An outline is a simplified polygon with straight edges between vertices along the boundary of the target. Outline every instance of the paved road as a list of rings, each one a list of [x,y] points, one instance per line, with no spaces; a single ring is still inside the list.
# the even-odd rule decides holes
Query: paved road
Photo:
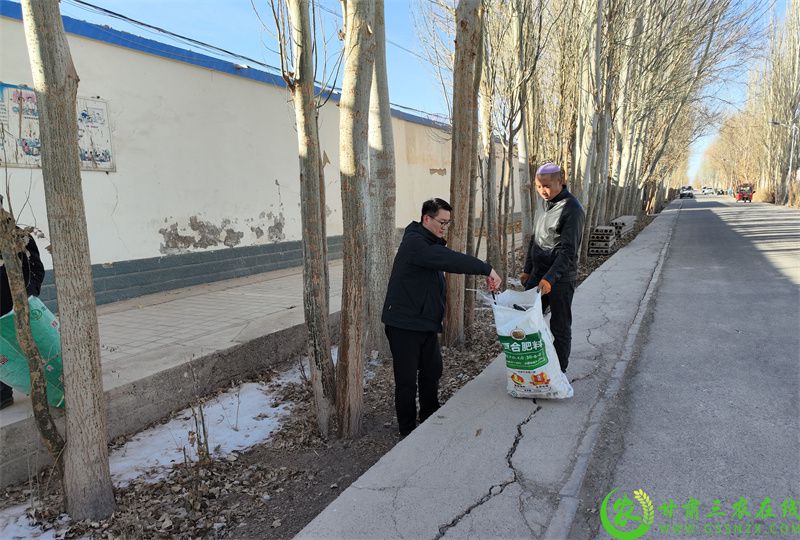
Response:
[[[637,345],[636,357],[607,420],[581,493],[582,505],[569,537],[579,538],[609,538],[597,520],[598,504],[616,486],[627,492],[638,511],[632,490],[643,489],[655,504],[655,524],[684,524],[684,506],[692,497],[700,502],[698,526],[708,523],[748,523],[733,516],[732,503],[747,498],[749,511],[754,517],[767,496],[777,517],[766,522],[800,525],[797,517],[781,518],[783,501],[790,497],[800,506],[800,245],[800,212],[763,204],[735,204],[730,197],[701,196],[683,201],[666,257],[653,309]],[[772,534],[766,529],[748,537],[800,538],[800,534]],[[670,499],[677,505],[671,521],[658,508]],[[725,517],[707,518],[716,499]],[[669,537],[652,530],[647,537]],[[622,528],[630,531],[635,521]]]

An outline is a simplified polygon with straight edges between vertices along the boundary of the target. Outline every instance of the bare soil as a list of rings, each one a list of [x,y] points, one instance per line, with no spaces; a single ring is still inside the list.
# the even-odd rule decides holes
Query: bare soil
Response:
[[[116,490],[117,512],[105,521],[69,523],[66,529],[66,539],[87,536],[101,538],[290,538],[303,528],[346,488],[393,447],[399,440],[393,405],[393,378],[390,361],[373,366],[374,374],[365,389],[364,435],[355,440],[322,440],[317,434],[309,385],[297,382],[284,387],[280,400],[294,402],[293,413],[271,440],[228,458],[181,465],[174,468],[166,479],[155,483],[136,481],[126,488]],[[483,370],[500,352],[490,311],[478,311],[465,346],[457,348],[443,348],[444,372],[441,380],[440,400],[443,404],[459,389]],[[61,495],[58,481],[44,473],[28,484],[7,488],[0,495],[0,508],[27,501],[30,505],[29,513],[47,529],[55,526],[62,511]],[[588,257],[579,267],[580,283],[609,257]],[[617,250],[632,240],[654,217],[646,217],[638,221],[633,232],[617,243]],[[277,372],[266,372],[254,380],[269,381]],[[523,250],[516,250],[518,270],[524,260]]]

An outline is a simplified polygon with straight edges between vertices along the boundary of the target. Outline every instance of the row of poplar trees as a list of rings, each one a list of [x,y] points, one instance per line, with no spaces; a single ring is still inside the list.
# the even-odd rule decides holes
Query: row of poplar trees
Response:
[[[453,87],[453,146],[459,144],[458,125],[469,125],[477,140],[477,180],[482,197],[490,260],[499,262],[506,276],[503,238],[509,207],[503,198],[516,193],[514,186],[518,181],[523,238],[528,239],[539,200],[531,189],[532,174],[539,165],[550,160],[564,167],[570,190],[579,198],[588,213],[581,255],[587,255],[589,230],[616,217],[656,212],[671,195],[671,188],[687,184],[690,145],[716,125],[725,106],[725,87],[764,45],[759,23],[771,4],[757,1],[744,6],[732,0],[508,0],[459,1],[455,7],[447,0],[418,0],[417,33],[442,88]],[[479,110],[470,123],[466,115],[475,112],[458,107],[455,94],[465,74],[458,60],[462,44],[477,59],[472,91],[479,95]],[[499,185],[492,159],[504,159]],[[468,40],[459,40],[461,30],[474,27],[474,33]],[[512,158],[517,157],[519,168],[514,168]]]
[[[731,189],[745,183],[754,184],[756,198],[778,204],[800,206],[800,0],[788,0],[784,18],[771,20],[768,30],[768,44],[762,57],[750,72],[747,96],[744,107],[724,119],[718,133],[706,152],[700,171],[707,184]]]
[[[619,216],[655,212],[667,198],[678,176],[685,183],[690,144],[715,120],[715,104],[707,95],[735,63],[747,60],[755,49],[753,24],[761,15],[759,3],[744,8],[729,0],[549,0],[417,0],[417,29],[451,111],[450,201],[454,209],[447,241],[453,250],[475,252],[475,216],[479,191],[489,261],[505,277],[513,273],[506,234],[519,192],[523,242],[530,237],[538,201],[531,187],[532,171],[546,160],[564,165],[569,186],[585,206],[587,217],[582,253],[586,255],[590,228]],[[317,118],[322,92],[315,84],[314,5],[306,0],[276,0],[271,3],[281,48],[283,74],[294,100],[300,154],[305,262],[305,299],[313,383],[320,431],[327,436],[335,409],[339,436],[355,436],[361,428],[364,360],[370,350],[387,351],[379,319],[394,247],[395,225],[395,181],[386,68],[383,4],[380,0],[343,1],[343,78],[340,99],[340,168],[344,229],[344,274],[338,364],[332,365],[325,258],[324,200]],[[475,300],[464,292],[475,286],[462,275],[448,275],[444,344],[463,344]]]

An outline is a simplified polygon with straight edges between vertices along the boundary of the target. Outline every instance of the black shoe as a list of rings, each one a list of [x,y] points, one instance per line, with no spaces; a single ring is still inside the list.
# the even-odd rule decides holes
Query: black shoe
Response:
[[[10,395],[0,398],[0,410],[10,406],[12,405],[14,401],[13,399],[13,395],[8,394]]]

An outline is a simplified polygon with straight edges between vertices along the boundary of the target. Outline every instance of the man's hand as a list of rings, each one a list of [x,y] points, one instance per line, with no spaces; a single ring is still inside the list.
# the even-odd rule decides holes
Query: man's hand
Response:
[[[497,290],[502,283],[502,280],[493,268],[490,274],[487,278],[487,288],[491,291]]]
[[[529,278],[530,277],[528,273],[524,273],[520,274],[519,279],[521,283],[522,286],[525,286]]]
[[[538,287],[541,292],[541,294],[545,295],[550,293],[552,289],[550,282],[543,278],[539,281]]]

